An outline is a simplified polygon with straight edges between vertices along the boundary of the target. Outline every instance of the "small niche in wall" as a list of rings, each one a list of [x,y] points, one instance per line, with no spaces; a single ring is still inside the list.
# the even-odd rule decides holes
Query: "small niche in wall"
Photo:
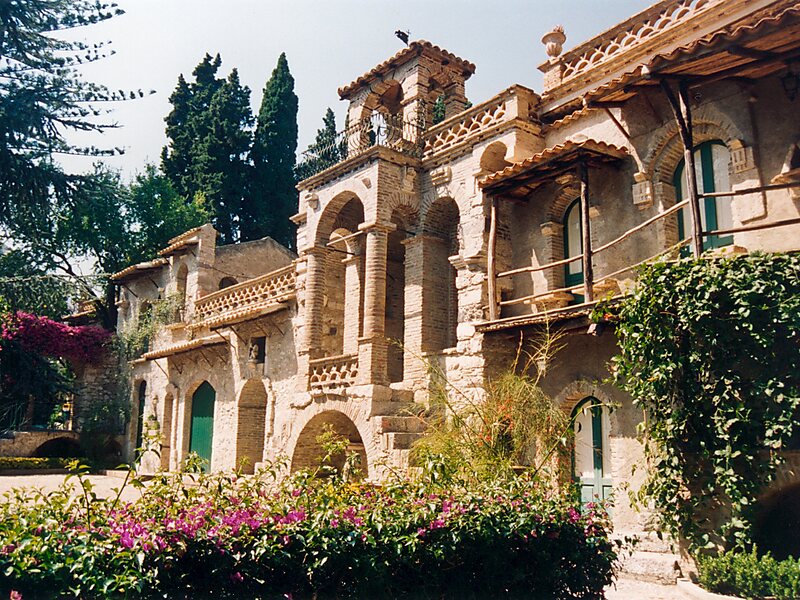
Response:
[[[249,361],[258,364],[264,364],[266,357],[266,337],[263,336],[251,338],[250,347]]]

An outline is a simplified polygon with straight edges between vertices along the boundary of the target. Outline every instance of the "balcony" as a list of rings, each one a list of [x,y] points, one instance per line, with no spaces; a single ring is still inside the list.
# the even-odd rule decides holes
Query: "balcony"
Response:
[[[253,318],[285,308],[287,300],[294,296],[296,277],[294,264],[272,272],[203,296],[196,301],[193,321],[188,326],[193,329],[204,327],[215,327]]]
[[[404,121],[401,115],[389,116],[379,113],[374,113],[369,117],[361,120],[335,135],[332,139],[312,145],[309,149],[302,153],[300,160],[296,167],[297,179],[302,181],[346,160],[354,158],[377,146],[385,147],[419,159],[422,155],[422,136],[423,128],[418,124]]]
[[[355,353],[317,359],[310,361],[310,386],[312,394],[318,395],[327,394],[341,394],[343,390],[355,384],[358,373],[358,357]]]

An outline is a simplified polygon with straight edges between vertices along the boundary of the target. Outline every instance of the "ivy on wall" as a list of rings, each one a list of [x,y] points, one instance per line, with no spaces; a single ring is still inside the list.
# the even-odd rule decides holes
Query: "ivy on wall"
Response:
[[[614,359],[616,381],[644,411],[643,433],[649,465],[647,481],[638,493],[639,500],[656,503],[662,528],[687,540],[693,549],[724,547],[749,548],[756,500],[767,484],[773,479],[783,451],[800,432],[800,256],[780,254],[758,254],[740,257],[660,262],[643,267],[636,292],[621,304],[617,331],[622,352]]]

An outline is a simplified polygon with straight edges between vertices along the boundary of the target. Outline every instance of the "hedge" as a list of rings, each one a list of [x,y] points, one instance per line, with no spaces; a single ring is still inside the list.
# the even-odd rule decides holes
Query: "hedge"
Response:
[[[75,460],[71,458],[47,458],[25,457],[0,457],[0,470],[25,470],[48,469],[64,469],[68,468],[69,463]]]
[[[724,594],[731,594],[750,599],[758,599],[773,597],[777,600],[794,600],[800,597],[800,560],[792,558],[780,561],[776,560],[770,555],[759,556],[755,547],[750,553],[741,553],[733,551],[722,553],[715,557],[698,557],[699,581],[708,590]]]
[[[601,507],[590,506],[582,512],[565,499],[544,497],[531,483],[486,484],[477,489],[445,489],[428,484],[400,481],[384,485],[356,484],[298,476],[277,485],[267,474],[257,478],[228,475],[201,476],[196,485],[184,486],[178,476],[158,478],[144,489],[142,499],[132,504],[92,499],[91,488],[79,503],[63,491],[19,493],[15,500],[0,507],[0,598],[19,591],[24,597],[139,598],[397,598],[603,598],[603,588],[611,582],[616,555],[608,536],[609,522]]]

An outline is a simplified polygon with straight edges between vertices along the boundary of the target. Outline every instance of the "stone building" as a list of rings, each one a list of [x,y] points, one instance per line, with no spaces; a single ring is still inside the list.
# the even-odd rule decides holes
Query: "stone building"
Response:
[[[120,285],[121,330],[130,326],[146,300],[177,293],[183,311],[134,365],[134,415],[129,444],[150,421],[157,428],[161,468],[175,468],[191,449],[210,460],[211,470],[232,468],[243,458],[252,466],[286,455],[293,470],[318,461],[317,435],[327,426],[348,437],[368,476],[380,479],[386,468],[404,467],[422,424],[406,410],[415,402],[426,402],[431,384],[427,363],[438,365],[462,392],[480,397],[486,379],[509,365],[518,340],[533,338],[554,325],[566,333],[566,346],[545,377],[543,387],[568,412],[579,414],[574,471],[587,497],[616,495],[613,517],[619,531],[636,533],[647,529],[646,516],[631,509],[622,487],[638,483],[630,468],[643,459],[635,428],[642,417],[625,394],[607,383],[607,362],[616,350],[614,335],[592,335],[588,316],[596,300],[623,294],[633,285],[634,265],[681,246],[692,252],[796,251],[800,243],[800,123],[797,100],[800,51],[800,9],[793,0],[664,0],[565,53],[561,28],[545,34],[544,88],[541,94],[518,84],[469,109],[464,87],[476,66],[428,42],[417,40],[340,90],[352,125],[330,146],[306,154],[297,215],[297,258],[270,240],[218,247],[210,225],[181,235],[152,262],[129,267],[114,277]],[[445,120],[433,125],[431,104],[444,95]],[[620,408],[582,410],[591,398]],[[799,482],[789,473],[780,482],[785,486]]]

